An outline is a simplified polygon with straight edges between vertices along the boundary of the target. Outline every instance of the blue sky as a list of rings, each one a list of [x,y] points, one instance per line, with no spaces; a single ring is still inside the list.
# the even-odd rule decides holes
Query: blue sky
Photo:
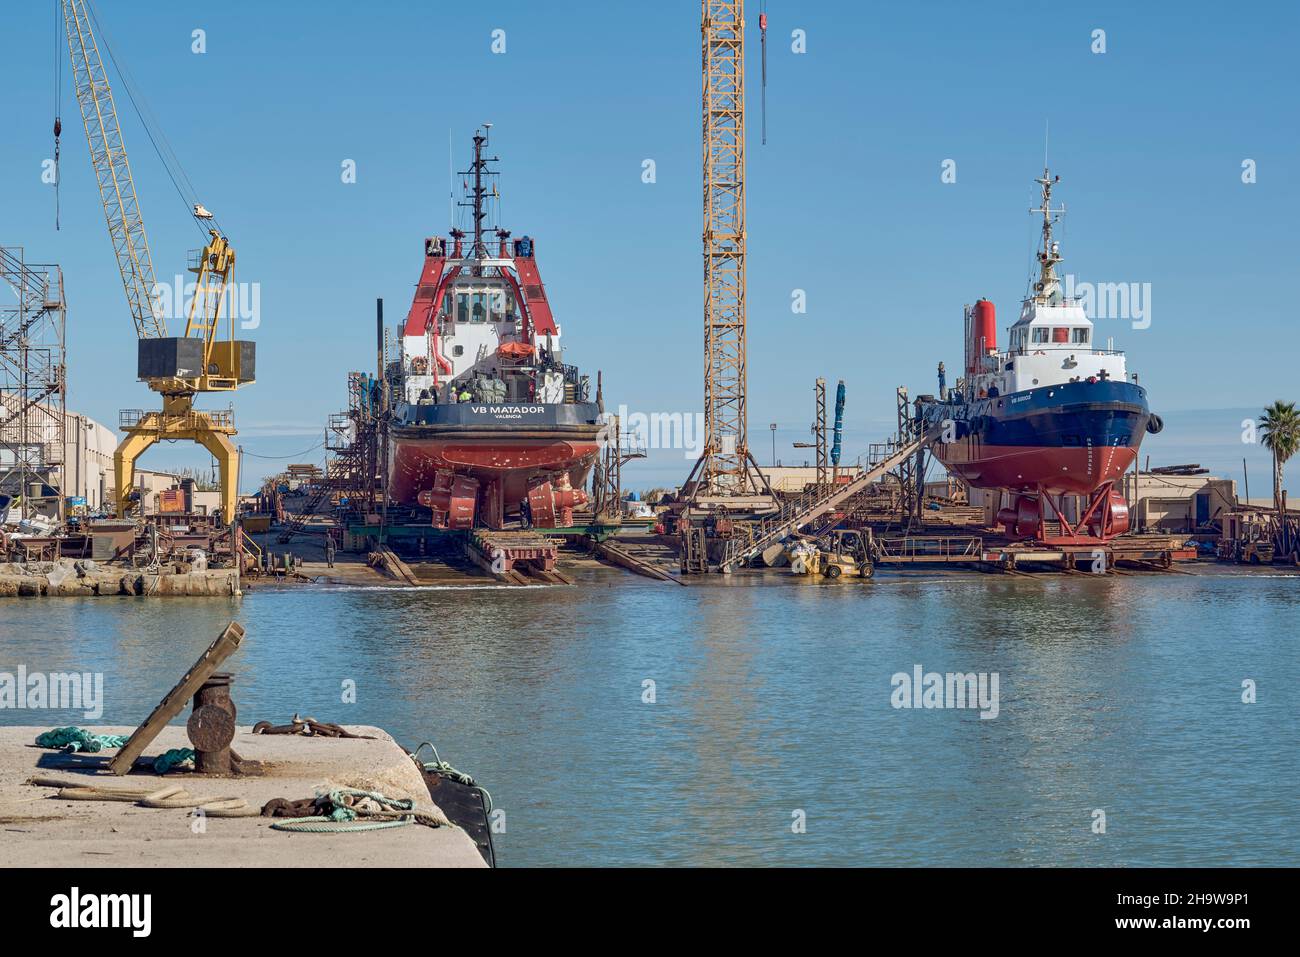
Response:
[[[811,418],[811,380],[848,381],[848,458],[889,427],[895,386],[933,392],[936,362],[960,368],[962,304],[989,296],[1005,330],[1024,291],[1036,226],[1029,213],[1049,122],[1051,165],[1062,177],[1064,269],[1085,281],[1151,283],[1151,327],[1103,319],[1099,335],[1114,337],[1172,427],[1144,447],[1155,463],[1192,459],[1238,477],[1243,451],[1265,488],[1266,457],[1240,440],[1240,419],[1276,397],[1299,399],[1294,304],[1284,292],[1295,261],[1300,139],[1294,117],[1296,4],[926,2],[883,4],[769,2],[768,145],[759,146],[757,4],[751,5],[748,193],[750,432],[760,462],[771,457],[768,423],[778,422],[778,456],[790,462]],[[446,231],[448,130],[462,169],[474,127],[490,120],[503,179],[505,226],[531,234],[572,361],[605,374],[607,403],[644,411],[697,411],[702,390],[699,8],[697,1],[455,4],[424,2],[199,3],[99,0],[100,18],[207,206],[216,211],[239,251],[238,280],[261,284],[258,382],[235,397],[241,444],[255,455],[291,455],[319,442],[327,413],[343,406],[345,372],[372,365],[374,298],[384,296],[390,320],[404,316],[418,272],[424,235]],[[69,300],[71,406],[111,425],[119,408],[148,406],[155,398],[132,378],[135,348],[74,101],[65,87],[61,232],[54,232],[53,189],[40,181],[41,161],[52,155],[54,0],[9,5],[0,44],[7,79],[0,157],[0,243],[25,246],[29,259],[63,264]],[[159,278],[179,273],[197,234],[121,92],[118,101]],[[680,480],[688,466],[680,452],[658,456],[627,478],[633,486]],[[154,449],[141,464],[158,467],[201,461],[189,448]],[[253,478],[284,463],[250,458],[245,474]],[[791,313],[792,290],[806,290],[807,314]],[[791,52],[790,32],[806,31],[807,53]],[[192,30],[206,30],[207,53],[192,53]],[[1256,161],[1257,183],[1242,184],[1244,159]],[[492,30],[505,30],[506,53],[491,52]],[[357,182],[340,182],[345,159],[356,161]],[[641,182],[643,159],[656,162],[656,183]],[[946,159],[956,161],[956,183],[940,182]],[[1105,30],[1106,52],[1093,54],[1093,30]]]

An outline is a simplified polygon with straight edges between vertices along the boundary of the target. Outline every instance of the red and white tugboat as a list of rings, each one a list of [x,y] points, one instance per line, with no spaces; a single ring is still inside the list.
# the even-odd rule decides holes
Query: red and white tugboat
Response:
[[[535,240],[527,236],[512,240],[508,230],[486,224],[495,157],[485,157],[486,127],[475,134],[473,167],[464,174],[473,235],[458,230],[425,240],[423,265],[414,299],[402,329],[400,368],[389,435],[389,489],[392,502],[432,509],[432,525],[451,529],[572,526],[574,508],[588,502],[584,486],[598,454],[602,428],[600,403],[589,399],[589,378],[562,360],[561,331],[552,313],[538,269]]]
[[[1042,246],[1038,254],[1040,274],[1009,333],[1009,348],[998,352],[994,304],[982,299],[966,310],[966,375],[947,395],[919,401],[926,426],[944,425],[946,439],[931,448],[946,467],[973,487],[1016,492],[1013,506],[999,510],[998,520],[1011,535],[1052,544],[1086,544],[1108,540],[1129,530],[1128,506],[1114,484],[1135,461],[1144,432],[1160,432],[1162,421],[1150,412],[1145,391],[1127,371],[1124,353],[1096,347],[1093,325],[1080,302],[1065,299],[1055,267],[1063,260],[1053,230],[1052,188],[1059,180],[1045,171],[1037,181],[1041,188]],[[1066,519],[1065,494],[1086,497],[1076,519]],[[1048,522],[1058,523],[1059,533],[1047,534]]]

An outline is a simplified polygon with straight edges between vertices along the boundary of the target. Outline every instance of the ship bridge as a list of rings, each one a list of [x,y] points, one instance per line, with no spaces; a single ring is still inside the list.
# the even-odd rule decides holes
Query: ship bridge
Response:
[[[1026,300],[1021,318],[1009,329],[1009,350],[990,358],[998,365],[983,385],[986,390],[995,387],[1003,394],[1077,381],[1100,380],[1123,381],[1128,378],[1123,352],[1097,348],[1094,342],[1095,328],[1078,302],[1044,303]]]

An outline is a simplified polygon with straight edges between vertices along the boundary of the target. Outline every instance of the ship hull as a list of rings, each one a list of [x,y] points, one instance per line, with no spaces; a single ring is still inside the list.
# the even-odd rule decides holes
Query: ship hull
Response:
[[[495,482],[507,512],[527,497],[530,486],[565,475],[574,488],[583,488],[599,453],[602,429],[595,404],[579,403],[567,405],[483,406],[464,405],[412,407],[400,414],[389,430],[389,455],[388,474],[390,501],[411,506],[420,504],[419,496],[433,488],[437,473],[448,471],[475,479],[485,487]]]
[[[976,488],[1088,495],[1118,478],[1133,465],[1151,417],[1144,390],[1132,383],[1100,381],[1061,384],[967,402],[921,402],[921,413],[927,426],[942,425],[950,441],[933,444],[932,453],[951,471]]]

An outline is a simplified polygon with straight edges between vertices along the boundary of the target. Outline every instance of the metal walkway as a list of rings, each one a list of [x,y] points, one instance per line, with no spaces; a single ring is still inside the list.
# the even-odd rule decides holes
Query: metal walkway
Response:
[[[718,566],[718,572],[728,572],[739,563],[750,559],[804,525],[863,491],[874,482],[938,439],[942,433],[942,426],[936,426],[917,439],[902,445],[892,441],[875,447],[856,463],[863,469],[850,483],[828,487],[818,487],[786,502],[777,513],[763,520],[747,540],[733,539],[728,545]]]

